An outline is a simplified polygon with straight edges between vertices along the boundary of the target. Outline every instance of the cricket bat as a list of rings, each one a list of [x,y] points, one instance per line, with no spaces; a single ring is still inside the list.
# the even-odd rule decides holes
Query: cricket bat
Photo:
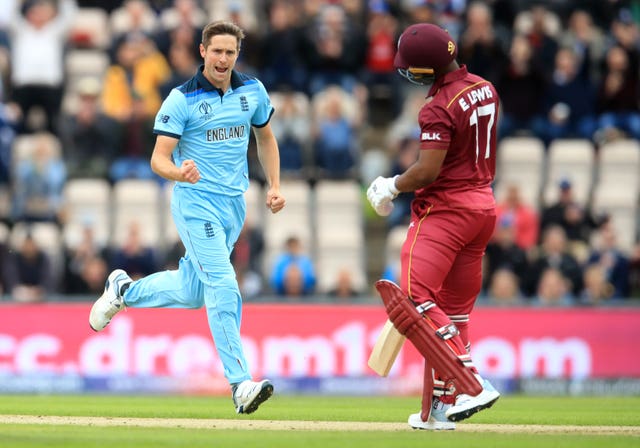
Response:
[[[386,377],[389,373],[405,341],[406,337],[398,332],[390,320],[387,320],[373,348],[368,361],[368,366],[380,376]]]

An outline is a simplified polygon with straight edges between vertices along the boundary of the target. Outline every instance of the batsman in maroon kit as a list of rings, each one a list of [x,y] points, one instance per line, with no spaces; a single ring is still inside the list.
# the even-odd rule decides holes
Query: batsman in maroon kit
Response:
[[[426,86],[428,93],[419,115],[421,150],[417,161],[402,174],[389,178],[379,177],[373,181],[367,192],[368,199],[379,215],[389,215],[398,192],[415,192],[408,232],[401,253],[401,285],[377,285],[390,319],[398,331],[406,336],[425,357],[425,368],[422,407],[421,412],[411,415],[408,422],[415,429],[455,429],[455,423],[493,405],[500,395],[488,381],[480,376],[471,361],[468,327],[470,314],[481,288],[482,257],[495,225],[495,201],[491,185],[495,176],[497,115],[499,108],[499,97],[493,85],[456,62],[457,46],[449,34],[437,25],[423,23],[409,26],[399,38],[395,64],[399,73],[411,82]]]

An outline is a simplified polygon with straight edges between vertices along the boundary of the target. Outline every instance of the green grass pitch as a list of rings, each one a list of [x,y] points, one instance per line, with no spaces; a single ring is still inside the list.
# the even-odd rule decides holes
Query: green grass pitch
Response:
[[[367,448],[380,447],[439,447],[454,448],[471,447],[548,448],[557,447],[588,448],[592,447],[627,448],[640,447],[640,397],[529,397],[513,395],[503,396],[493,407],[459,423],[456,431],[415,431],[405,425],[408,415],[419,410],[420,397],[337,397],[276,395],[254,414],[247,416],[236,415],[229,397],[62,395],[0,395],[0,446],[4,448],[41,447],[155,447],[276,447],[280,448],[347,447]],[[33,416],[18,423],[15,416]]]

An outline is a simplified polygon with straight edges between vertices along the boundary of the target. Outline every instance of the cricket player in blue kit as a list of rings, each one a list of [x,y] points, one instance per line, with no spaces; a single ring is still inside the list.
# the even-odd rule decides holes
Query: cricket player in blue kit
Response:
[[[157,113],[154,129],[157,138],[151,161],[153,172],[175,183],[171,206],[173,218],[186,251],[177,270],[159,272],[134,281],[121,269],[114,270],[108,277],[103,295],[94,304],[89,317],[90,326],[96,331],[104,329],[114,315],[126,307],[200,308],[205,305],[212,336],[232,390],[233,400],[238,413],[250,414],[272,395],[274,387],[269,380],[253,381],[245,358],[240,336],[242,301],[230,255],[245,220],[246,205],[244,195],[249,185],[247,152],[251,129],[255,135],[259,158],[267,180],[266,206],[275,214],[284,208],[285,200],[280,193],[280,163],[278,146],[269,122],[274,110],[264,87],[258,79],[233,71],[245,33],[234,23],[219,21],[208,24],[203,30],[200,52],[204,62],[192,79],[172,90]]]

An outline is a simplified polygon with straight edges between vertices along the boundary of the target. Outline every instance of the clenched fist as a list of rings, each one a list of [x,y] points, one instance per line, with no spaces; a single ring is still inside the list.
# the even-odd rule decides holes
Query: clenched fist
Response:
[[[183,182],[188,182],[194,184],[200,180],[200,174],[194,161],[190,159],[183,161],[180,170],[180,174]]]
[[[284,208],[286,201],[284,197],[280,193],[277,189],[272,188],[267,191],[266,205],[269,210],[274,214],[278,212]]]

